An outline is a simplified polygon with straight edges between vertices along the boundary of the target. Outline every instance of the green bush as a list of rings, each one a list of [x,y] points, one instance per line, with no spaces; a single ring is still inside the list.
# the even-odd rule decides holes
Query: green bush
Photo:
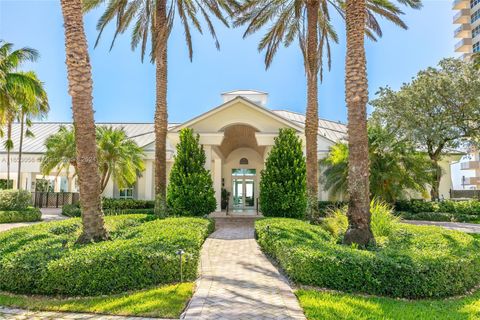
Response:
[[[146,208],[135,209],[131,209],[125,208],[127,209],[103,209],[104,215],[106,216],[110,216],[130,214],[152,214],[154,213],[154,209]],[[81,215],[81,210],[79,206],[77,205],[64,205],[62,208],[62,214],[69,217],[80,217]]]
[[[204,240],[213,229],[213,222],[207,219],[193,218],[178,218],[156,219],[151,215],[130,215],[104,218],[111,237],[110,241],[82,245],[74,244],[81,231],[80,219],[70,219],[59,222],[53,222],[15,229],[0,233],[0,290],[28,294],[46,294],[76,296],[80,295],[89,296],[115,293],[144,288],[154,285],[177,282],[180,278],[178,249],[184,249],[183,271],[184,279],[190,281],[196,279],[200,248]]]
[[[127,199],[105,198],[103,198],[102,202],[102,206],[104,210],[109,209],[115,210],[134,209],[153,209],[155,204],[153,200],[147,200]]]
[[[275,139],[274,145],[271,150],[265,164],[265,168],[261,173],[259,202],[261,211],[264,216],[291,217],[304,217],[307,208],[306,185],[306,166],[301,141],[294,129],[280,129],[279,134]]]
[[[414,298],[444,297],[466,293],[480,283],[480,242],[470,235],[435,227],[423,227],[398,223],[391,234],[385,237],[376,236],[383,239],[375,249],[370,251],[357,249],[353,246],[346,246],[338,243],[338,238],[333,236],[321,227],[300,220],[271,218],[257,221],[255,227],[258,242],[263,250],[275,259],[293,281],[306,285],[310,285],[351,292],[358,292],[395,297]],[[376,229],[372,228],[375,235]]]
[[[26,222],[32,222],[41,220],[41,211],[37,208],[30,207],[23,210],[16,210],[0,211],[0,223]]]
[[[435,221],[442,221],[447,222],[454,221],[454,217],[452,214],[443,212],[421,212],[417,213],[407,212],[398,212],[395,214],[405,220],[414,220]]]
[[[206,157],[203,148],[199,143],[199,134],[195,135],[192,129],[185,128],[180,131],[180,141],[177,145],[177,153],[171,170],[169,183],[167,191],[167,202],[168,208],[174,215],[187,216],[203,216],[212,212],[216,209],[216,202],[212,178],[209,171],[205,169],[205,165]]]
[[[318,210],[321,216],[325,217],[329,213],[334,210],[339,209],[349,204],[348,203],[347,201],[318,201]]]
[[[24,210],[31,205],[32,199],[31,193],[25,190],[0,190],[0,210]]]

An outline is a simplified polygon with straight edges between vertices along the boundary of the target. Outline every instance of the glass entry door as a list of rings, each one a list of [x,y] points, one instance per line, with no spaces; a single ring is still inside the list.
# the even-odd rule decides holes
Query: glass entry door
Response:
[[[253,209],[255,206],[255,179],[256,169],[232,169],[232,183],[233,209]]]

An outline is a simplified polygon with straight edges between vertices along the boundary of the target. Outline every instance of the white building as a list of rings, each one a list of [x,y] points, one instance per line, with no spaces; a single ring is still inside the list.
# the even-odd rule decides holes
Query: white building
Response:
[[[455,51],[464,54],[461,56],[465,59],[469,59],[473,52],[480,52],[480,0],[453,0],[453,9],[457,11],[453,19],[453,23],[459,25],[454,32],[454,37],[460,39],[455,46]]]
[[[243,90],[222,93],[223,103],[207,112],[180,124],[170,124],[167,139],[167,175],[173,163],[176,145],[179,140],[179,131],[187,126],[200,135],[200,142],[203,146],[207,157],[206,166],[212,173],[218,207],[221,202],[221,191],[223,187],[231,193],[230,205],[242,208],[254,207],[258,196],[260,173],[280,128],[294,128],[303,142],[305,115],[283,110],[271,110],[267,108],[267,93],[250,90]],[[35,123],[31,129],[35,136],[24,140],[21,171],[21,188],[34,191],[37,179],[50,179],[55,191],[77,191],[76,180],[73,176],[74,171],[54,173],[44,178],[40,172],[40,159],[45,151],[44,142],[47,137],[57,132],[61,125],[71,125],[67,123],[42,123]],[[145,170],[133,188],[121,191],[111,180],[103,195],[107,197],[129,197],[148,200],[154,198],[154,123],[97,123],[101,125],[124,128],[128,136],[145,150]],[[334,143],[346,137],[346,126],[341,123],[320,119],[318,135],[318,158],[323,158]],[[11,155],[11,162],[10,176],[16,189],[19,137],[20,129],[18,124],[14,124],[13,131],[14,150]],[[5,149],[0,149],[0,178],[5,180],[7,176],[6,155]],[[319,197],[326,200],[328,196],[321,185]],[[235,195],[236,202],[231,201]],[[0,141],[1,148],[4,141]]]

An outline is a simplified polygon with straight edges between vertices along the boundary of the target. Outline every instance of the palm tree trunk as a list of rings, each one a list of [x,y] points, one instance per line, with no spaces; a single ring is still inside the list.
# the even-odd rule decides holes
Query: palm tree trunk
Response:
[[[6,147],[7,151],[7,189],[9,189],[13,188],[13,184],[14,183],[10,184],[10,170],[12,142],[12,123],[10,120],[7,125],[7,143]]]
[[[104,225],[104,219],[101,205],[100,184],[96,146],[96,134],[93,111],[92,94],[93,86],[86,38],[84,32],[82,6],[82,0],[61,0],[62,11],[64,20],[67,72],[68,70],[69,92],[72,98],[72,106],[75,131],[75,136],[80,195],[80,202],[82,210],[82,216],[83,232],[77,242],[86,243],[93,241],[99,241],[108,239],[108,234]]]
[[[24,134],[24,128],[25,116],[22,111],[20,122],[20,139],[19,143],[18,160],[18,165],[17,184],[17,189],[20,189],[21,185],[21,170],[23,142]]]
[[[370,212],[369,185],[369,167],[366,105],[368,101],[368,87],[366,69],[366,61],[364,44],[366,15],[365,0],[347,0],[346,7],[347,41],[346,72],[346,101],[348,109],[348,145],[349,149],[348,168],[348,183],[349,199],[348,216],[349,226],[344,238],[346,244],[354,243],[363,246],[373,242],[374,238],[370,226],[371,217]]]
[[[155,141],[155,190],[157,202],[157,207],[163,207],[166,195],[166,142],[168,125],[167,104],[167,50],[168,32],[167,9],[166,0],[157,0],[156,9],[156,45],[155,49],[156,75],[156,106],[154,119]]]
[[[307,92],[307,106],[305,127],[306,147],[307,190],[310,206],[316,209],[318,198],[318,169],[317,148],[318,126],[318,18],[319,2],[315,0],[307,3],[307,33],[306,56]],[[315,214],[315,210],[309,214]]]

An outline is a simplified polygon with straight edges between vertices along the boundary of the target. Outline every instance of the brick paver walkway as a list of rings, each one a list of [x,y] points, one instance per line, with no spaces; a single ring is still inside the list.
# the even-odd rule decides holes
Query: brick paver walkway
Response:
[[[197,283],[196,291],[187,309],[183,315],[183,319],[207,319],[211,320],[222,319],[233,319],[237,320],[248,319],[306,319],[287,281],[272,264],[261,251],[254,238],[253,219],[241,218],[218,218],[216,224],[217,230],[205,241],[201,255],[200,277]]]
[[[403,220],[402,222],[404,223],[418,225],[430,225],[437,226],[452,230],[460,231],[468,233],[480,233],[480,224],[465,223],[453,222],[442,222],[430,221],[408,220]]]
[[[0,307],[0,319],[17,320],[56,320],[60,319],[77,320],[160,320],[157,318],[127,317],[119,316],[113,316],[93,314],[81,313],[48,312],[44,311],[30,311],[18,309],[6,308]]]

